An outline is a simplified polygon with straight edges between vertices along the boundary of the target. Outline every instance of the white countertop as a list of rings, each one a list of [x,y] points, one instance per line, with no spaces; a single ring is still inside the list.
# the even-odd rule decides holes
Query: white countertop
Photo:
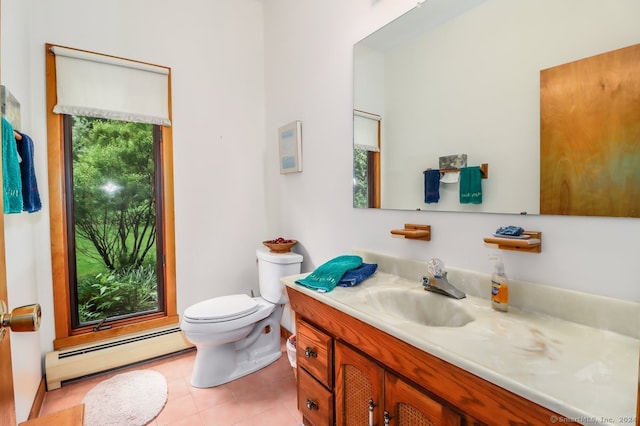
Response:
[[[338,287],[327,293],[321,293],[294,283],[297,276],[282,278],[285,284],[316,299],[465,370],[562,415],[567,419],[549,419],[560,423],[569,419],[584,424],[635,424],[636,403],[637,399],[640,341],[632,337],[571,322],[542,314],[527,312],[511,307],[506,314],[491,309],[490,300],[471,296],[458,300],[431,293],[433,297],[444,298],[443,303],[458,303],[474,320],[461,327],[438,327],[421,325],[380,309],[367,298],[367,293],[387,288],[424,292],[420,282],[379,271],[356,287],[346,288]]]

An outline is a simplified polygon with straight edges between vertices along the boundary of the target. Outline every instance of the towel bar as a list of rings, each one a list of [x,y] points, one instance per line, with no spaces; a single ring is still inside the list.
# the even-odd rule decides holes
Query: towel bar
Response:
[[[488,173],[489,168],[488,163],[483,163],[479,166],[482,178],[483,179],[487,179],[489,171]],[[447,173],[458,172],[461,170],[457,168],[453,168],[455,169],[438,169],[441,174]],[[426,169],[429,170],[433,170],[431,169]]]

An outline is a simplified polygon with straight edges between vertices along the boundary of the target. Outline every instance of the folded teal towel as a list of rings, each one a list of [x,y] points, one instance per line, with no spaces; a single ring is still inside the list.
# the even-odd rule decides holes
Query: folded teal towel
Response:
[[[460,193],[459,195],[460,203],[464,204],[468,203],[475,204],[482,204],[482,188],[481,184],[482,176],[479,166],[460,168],[460,176],[459,185]]]
[[[361,265],[363,261],[361,257],[356,255],[342,255],[328,261],[317,268],[310,274],[307,277],[297,280],[296,283],[304,286],[313,289],[323,292],[328,292],[334,289],[340,280],[347,271],[357,268]]]
[[[2,159],[3,207],[4,213],[21,213],[23,209],[22,182],[19,158],[17,150],[17,146],[13,127],[5,117],[2,117]]]

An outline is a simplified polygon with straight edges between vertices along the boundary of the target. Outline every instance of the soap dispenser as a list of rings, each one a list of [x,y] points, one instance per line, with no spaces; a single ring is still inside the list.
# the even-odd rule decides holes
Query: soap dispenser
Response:
[[[491,257],[496,260],[494,272],[491,277],[491,300],[492,308],[497,311],[504,312],[508,311],[508,302],[509,290],[508,279],[505,271],[503,259],[501,254],[496,254]]]

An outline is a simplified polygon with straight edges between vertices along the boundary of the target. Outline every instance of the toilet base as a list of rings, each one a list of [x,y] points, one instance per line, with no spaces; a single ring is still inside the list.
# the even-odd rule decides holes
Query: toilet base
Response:
[[[214,346],[196,346],[197,350],[191,381],[191,386],[199,388],[205,388],[217,386],[245,376],[261,369],[278,360],[282,355],[280,336],[280,321],[284,307],[279,304],[268,317],[256,324],[248,336],[236,342],[232,342]]]
[[[280,352],[266,356],[258,360],[250,361],[238,364],[236,369],[230,374],[224,374],[223,376],[211,377],[206,377],[202,375],[196,376],[196,370],[194,367],[194,374],[191,380],[191,386],[198,388],[206,388],[218,386],[227,383],[255,372],[265,367],[278,360],[282,356],[281,352]]]

